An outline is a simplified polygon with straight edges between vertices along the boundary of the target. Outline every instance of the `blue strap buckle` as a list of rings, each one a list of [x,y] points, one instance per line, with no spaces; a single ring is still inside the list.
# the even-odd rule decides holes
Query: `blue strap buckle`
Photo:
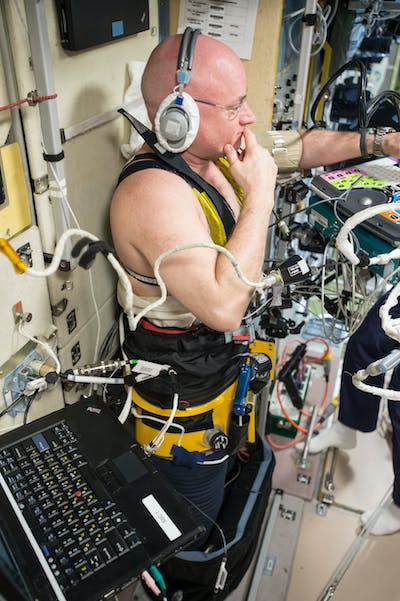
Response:
[[[241,366],[235,396],[233,407],[234,414],[238,416],[242,416],[246,414],[246,402],[249,385],[253,372],[253,366],[249,363],[243,363]]]

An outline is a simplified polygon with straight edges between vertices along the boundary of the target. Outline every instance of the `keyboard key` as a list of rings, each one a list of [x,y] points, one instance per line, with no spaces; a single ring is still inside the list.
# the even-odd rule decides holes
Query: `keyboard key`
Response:
[[[85,542],[89,540],[89,535],[85,530],[81,530],[77,535],[77,539],[78,543],[82,545]]]
[[[99,545],[99,550],[102,554],[105,559],[106,562],[108,563],[116,559],[117,558],[117,554],[110,544],[106,540]]]
[[[118,555],[122,555],[128,551],[128,547],[126,543],[116,530],[112,531],[114,532],[109,533],[108,537],[108,540]]]
[[[88,553],[87,560],[89,565],[94,572],[105,565],[101,555],[98,551],[95,551],[89,554]]]
[[[141,543],[140,539],[138,538],[136,534],[133,534],[125,538],[126,544],[131,548],[135,547]]]
[[[102,531],[98,531],[92,535],[92,539],[95,545],[99,545],[102,542],[106,540],[105,537],[104,533]]]
[[[11,451],[11,452],[17,461],[19,462],[25,458],[26,458],[26,454],[24,449],[22,445],[16,445]]]
[[[88,563],[85,561],[80,564],[80,565],[75,567],[75,568],[77,572],[80,576],[82,580],[86,578],[92,574],[93,573]]]
[[[92,541],[90,539],[88,540],[87,540],[81,544],[81,548],[84,555],[86,556],[90,553],[96,549]]]
[[[43,452],[49,448],[49,444],[42,433],[40,433],[32,436],[32,440],[35,446],[39,452]]]
[[[65,520],[63,519],[64,518],[60,516],[53,520],[52,523],[53,528],[57,529],[65,525]]]
[[[74,544],[66,549],[66,553],[69,558],[72,559],[77,558],[75,557],[80,556],[81,552],[80,548],[79,546]]]
[[[135,534],[136,534],[135,530],[130,526],[128,522],[124,521],[118,526],[118,530],[122,537],[125,538],[129,537]]]

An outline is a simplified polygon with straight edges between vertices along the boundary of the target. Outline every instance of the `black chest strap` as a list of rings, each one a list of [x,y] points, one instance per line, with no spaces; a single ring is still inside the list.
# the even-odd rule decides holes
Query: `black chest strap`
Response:
[[[206,192],[209,197],[212,201],[224,227],[227,239],[229,238],[235,225],[235,219],[232,210],[222,195],[210,184],[190,168],[187,162],[183,159],[181,155],[169,152],[162,148],[158,142],[155,133],[148,128],[124,109],[120,108],[118,112],[128,119],[131,124],[148,145],[154,152],[157,158],[157,161],[148,162],[150,154],[141,155],[142,159],[134,163],[129,164],[123,171],[118,181],[119,184],[124,178],[138,170],[153,167],[162,168],[173,172],[183,177],[185,181],[198,190]]]

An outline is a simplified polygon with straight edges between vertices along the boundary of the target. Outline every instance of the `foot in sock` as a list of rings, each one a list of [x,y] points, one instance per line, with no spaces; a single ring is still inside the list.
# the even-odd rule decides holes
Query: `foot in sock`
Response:
[[[356,430],[348,427],[337,420],[331,427],[320,430],[318,434],[313,436],[310,442],[309,449],[309,454],[314,454],[324,450],[330,447],[334,447],[348,450],[354,448],[356,445]],[[298,443],[295,447],[300,451],[304,450],[304,441]]]
[[[400,506],[395,505],[393,501],[389,504],[381,509],[379,515],[369,531],[370,534],[377,535],[385,535],[394,533],[400,530]],[[363,525],[365,525],[375,510],[371,509],[363,513],[360,518]]]

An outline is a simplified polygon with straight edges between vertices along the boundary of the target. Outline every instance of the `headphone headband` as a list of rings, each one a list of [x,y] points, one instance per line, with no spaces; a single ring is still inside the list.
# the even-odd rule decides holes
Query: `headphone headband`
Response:
[[[190,78],[193,63],[195,47],[198,35],[201,33],[201,29],[194,29],[190,27],[187,27],[183,34],[179,51],[177,63],[177,80],[178,84],[182,83],[187,84]],[[182,78],[186,78],[184,82]]]

